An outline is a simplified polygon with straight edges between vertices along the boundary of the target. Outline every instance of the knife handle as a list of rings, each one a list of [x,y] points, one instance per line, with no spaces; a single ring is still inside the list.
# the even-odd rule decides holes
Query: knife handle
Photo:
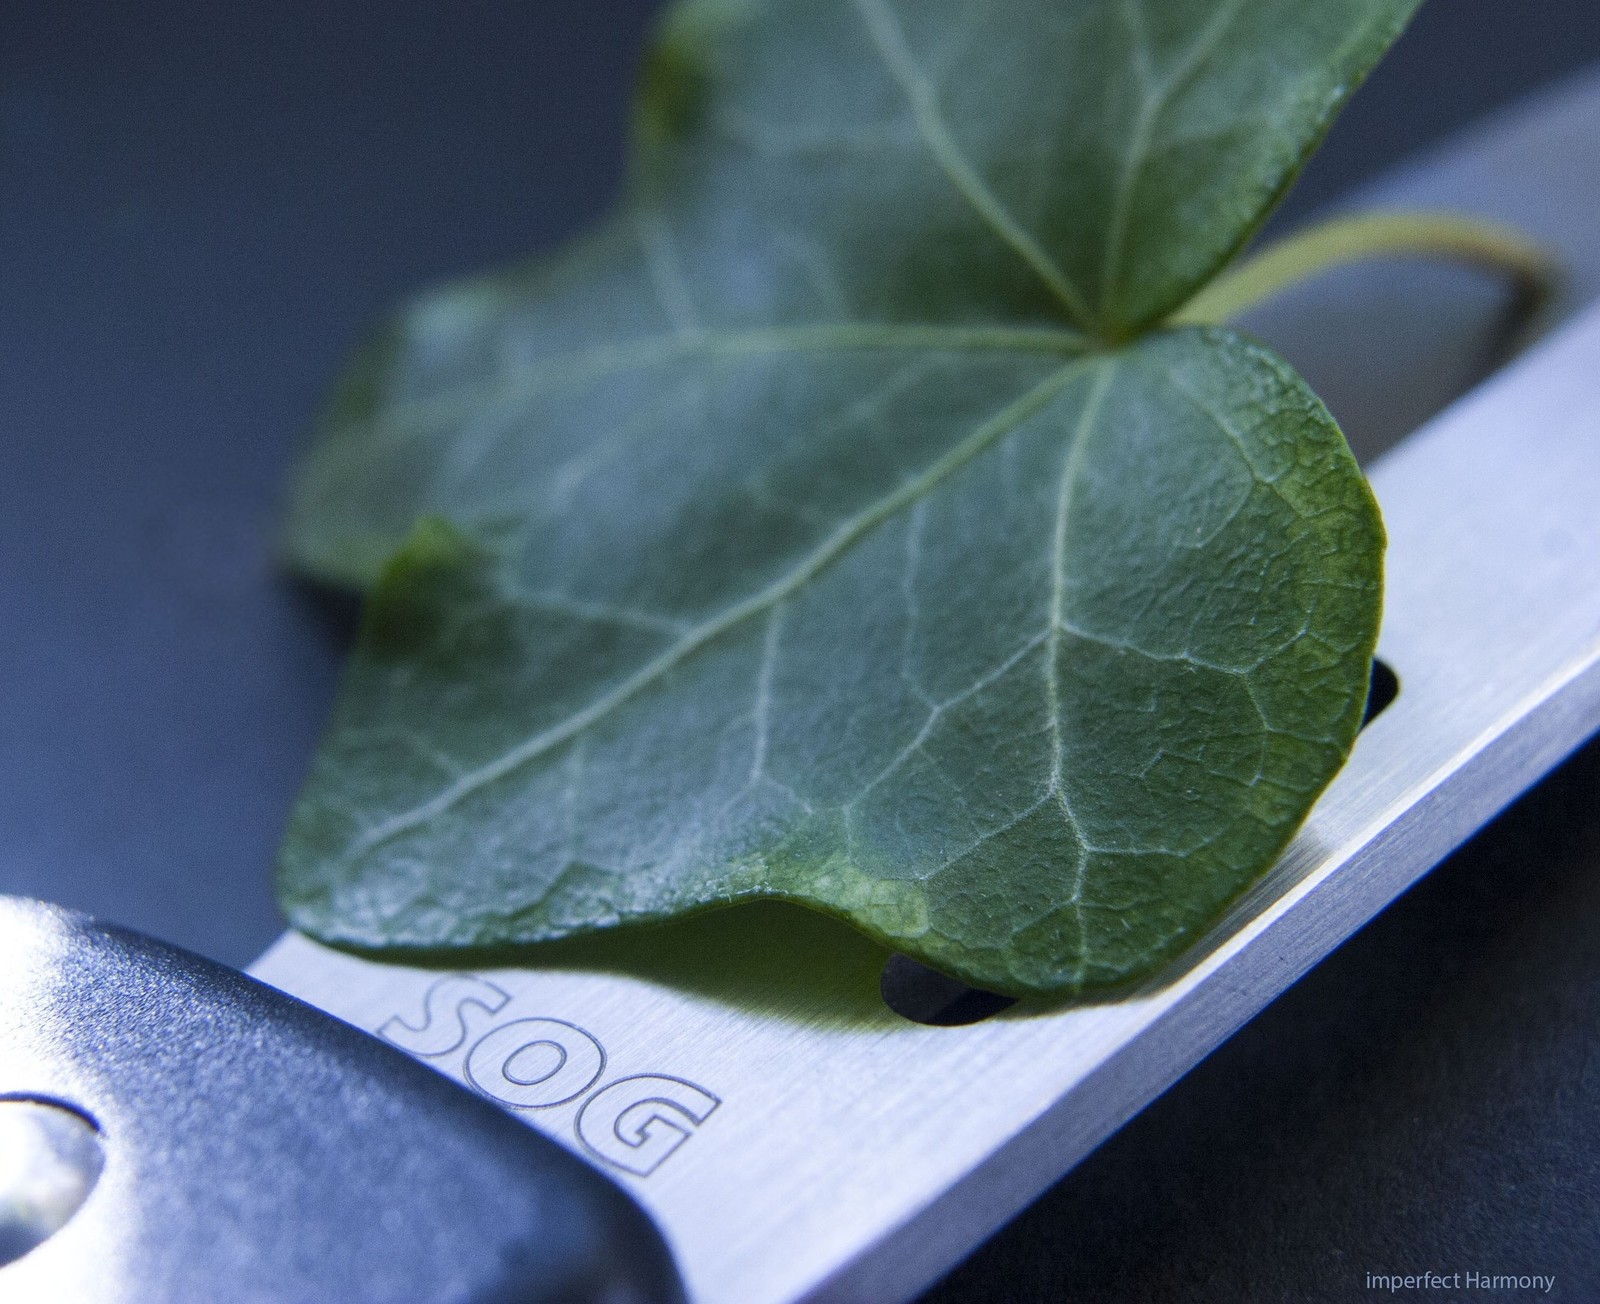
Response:
[[[228,1301],[446,1301],[479,1304],[677,1304],[684,1295],[670,1252],[654,1224],[623,1190],[560,1146],[384,1043],[245,975],[163,943],[41,903],[0,896],[0,1262],[0,1297],[14,1304]]]

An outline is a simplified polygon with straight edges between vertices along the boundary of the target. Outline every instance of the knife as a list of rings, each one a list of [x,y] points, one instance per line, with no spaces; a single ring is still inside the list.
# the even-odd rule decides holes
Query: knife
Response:
[[[444,1274],[431,1298],[670,1299],[679,1289],[704,1304],[903,1300],[941,1274],[1600,726],[1600,308],[1591,308],[1382,458],[1370,472],[1390,532],[1386,611],[1378,656],[1397,688],[1276,868],[1175,968],[1118,1001],[1055,1009],[987,1000],[895,963],[830,924],[775,907],[758,928],[739,910],[679,928],[555,950],[539,968],[450,971],[364,960],[287,934],[250,967],[254,977],[375,1036],[385,1049],[208,962],[38,907],[17,908],[0,947],[0,1096],[83,1119],[107,1176],[84,1178],[80,1209],[0,1273],[5,1299],[164,1299],[146,1257],[178,1235],[225,1247],[229,1199],[280,1161],[294,1190],[294,1147],[367,1157],[316,1169],[317,1187],[282,1203],[281,1255],[305,1259],[309,1281],[394,1284],[371,1255],[411,1258]],[[256,1172],[199,1172],[191,1208],[164,1207],[118,1157],[144,1106],[159,1097],[174,1128],[191,1112],[225,1123],[231,1104],[207,1114],[172,1085],[198,1081],[194,1063],[169,1054],[166,1079],[116,1107],[126,1127],[101,1126],[118,1078],[148,1067],[165,1025],[148,974],[107,995],[130,955],[183,987],[184,1045],[238,1061],[208,1089],[238,1091],[240,1118],[295,1117],[288,1136],[255,1147]],[[102,1021],[79,1026],[60,996],[100,956]],[[440,1092],[438,1076],[400,1070],[402,1051],[468,1089]],[[317,1298],[240,1283],[228,1298]],[[314,1096],[328,1125],[321,1136],[293,1105]],[[249,1067],[264,1056],[280,1070],[264,1096]],[[133,1026],[147,1054],[123,1058],[114,1041]],[[401,1226],[386,1241],[372,1230],[390,1208]],[[411,1185],[374,1177],[417,1162]],[[536,1132],[559,1143],[517,1151]],[[310,1250],[289,1232],[315,1226]],[[577,1211],[557,1229],[550,1209]]]
[[[1372,723],[1278,866],[1183,963],[1182,970],[1124,1001],[1052,1012],[1011,1009],[962,1027],[926,1027],[872,1005],[878,975],[865,972],[831,1004],[782,992],[703,992],[624,973],[557,968],[450,976],[366,962],[287,936],[251,971],[456,1075],[625,1181],[666,1232],[694,1300],[754,1304],[816,1298],[890,1301],[929,1283],[1600,726],[1600,511],[1600,309],[1593,309],[1379,461],[1371,474],[1390,534],[1385,622],[1377,655],[1399,680],[1398,696]],[[566,1065],[592,1045],[591,1058],[543,1096],[514,1089],[518,1039],[545,1027],[519,1020],[562,1020],[573,1028]],[[603,1057],[592,1087],[568,1092]]]

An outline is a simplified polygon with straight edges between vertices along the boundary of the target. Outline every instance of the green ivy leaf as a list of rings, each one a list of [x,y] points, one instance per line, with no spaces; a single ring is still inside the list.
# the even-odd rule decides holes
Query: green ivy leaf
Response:
[[[1415,0],[1124,0],[698,0],[673,10],[647,69],[631,197],[607,228],[555,262],[442,291],[414,305],[356,367],[299,484],[289,529],[292,557],[310,573],[371,589],[368,617],[341,702],[284,847],[279,891],[293,924],[327,940],[370,947],[451,948],[522,943],[766,895],[813,905],[970,982],[1004,991],[1091,991],[1146,975],[1186,947],[1275,858],[1346,755],[1358,726],[1379,611],[1382,529],[1368,490],[1330,416],[1281,360],[1226,331],[1150,329],[1200,287],[1251,233]]]

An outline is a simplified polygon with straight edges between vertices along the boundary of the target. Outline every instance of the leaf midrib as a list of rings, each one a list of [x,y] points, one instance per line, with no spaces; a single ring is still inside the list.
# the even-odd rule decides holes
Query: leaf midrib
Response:
[[[1052,750],[1047,798],[1053,799],[1079,845],[1079,855],[1067,904],[1072,908],[1078,940],[1078,982],[1087,968],[1089,943],[1083,900],[1088,868],[1088,843],[1065,787],[1065,743],[1062,714],[1060,672],[1060,640],[1066,624],[1067,546],[1073,499],[1081,478],[1081,468],[1113,371],[1109,365],[1101,373],[1085,401],[1071,441],[1065,453],[1056,489],[1056,504],[1051,547],[1051,589],[1044,675]]]
[[[1107,361],[1099,355],[1085,353],[1062,364],[972,432],[925,469],[844,522],[793,567],[770,584],[696,626],[630,676],[560,722],[535,733],[493,759],[465,773],[425,801],[374,824],[349,843],[340,859],[345,865],[447,812],[461,801],[582,734],[588,728],[653,684],[690,656],[740,624],[777,606],[880,524],[923,497],[962,466],[1020,426],[1064,390],[1088,366]]]
[[[1055,326],[965,326],[936,323],[823,322],[780,327],[675,331],[643,336],[619,344],[603,345],[551,355],[491,379],[456,382],[418,399],[387,399],[381,411],[363,420],[342,422],[338,432],[342,441],[379,426],[427,426],[429,418],[452,419],[460,406],[492,393],[515,399],[568,385],[591,383],[629,370],[641,370],[698,355],[729,357],[808,352],[897,350],[939,352],[1019,352],[1072,357],[1092,348],[1091,338],[1078,331]]]

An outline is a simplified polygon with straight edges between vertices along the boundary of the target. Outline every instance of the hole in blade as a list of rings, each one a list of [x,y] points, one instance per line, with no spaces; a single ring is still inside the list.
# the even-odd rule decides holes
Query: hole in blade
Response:
[[[1374,658],[1368,696],[1362,724],[1363,728],[1390,706],[1397,697],[1400,687],[1397,675],[1385,662]]]
[[[894,954],[885,963],[880,980],[880,992],[885,1004],[894,1012],[907,1020],[929,1026],[952,1027],[977,1023],[1010,1007],[1017,999],[969,986],[903,955]]]

